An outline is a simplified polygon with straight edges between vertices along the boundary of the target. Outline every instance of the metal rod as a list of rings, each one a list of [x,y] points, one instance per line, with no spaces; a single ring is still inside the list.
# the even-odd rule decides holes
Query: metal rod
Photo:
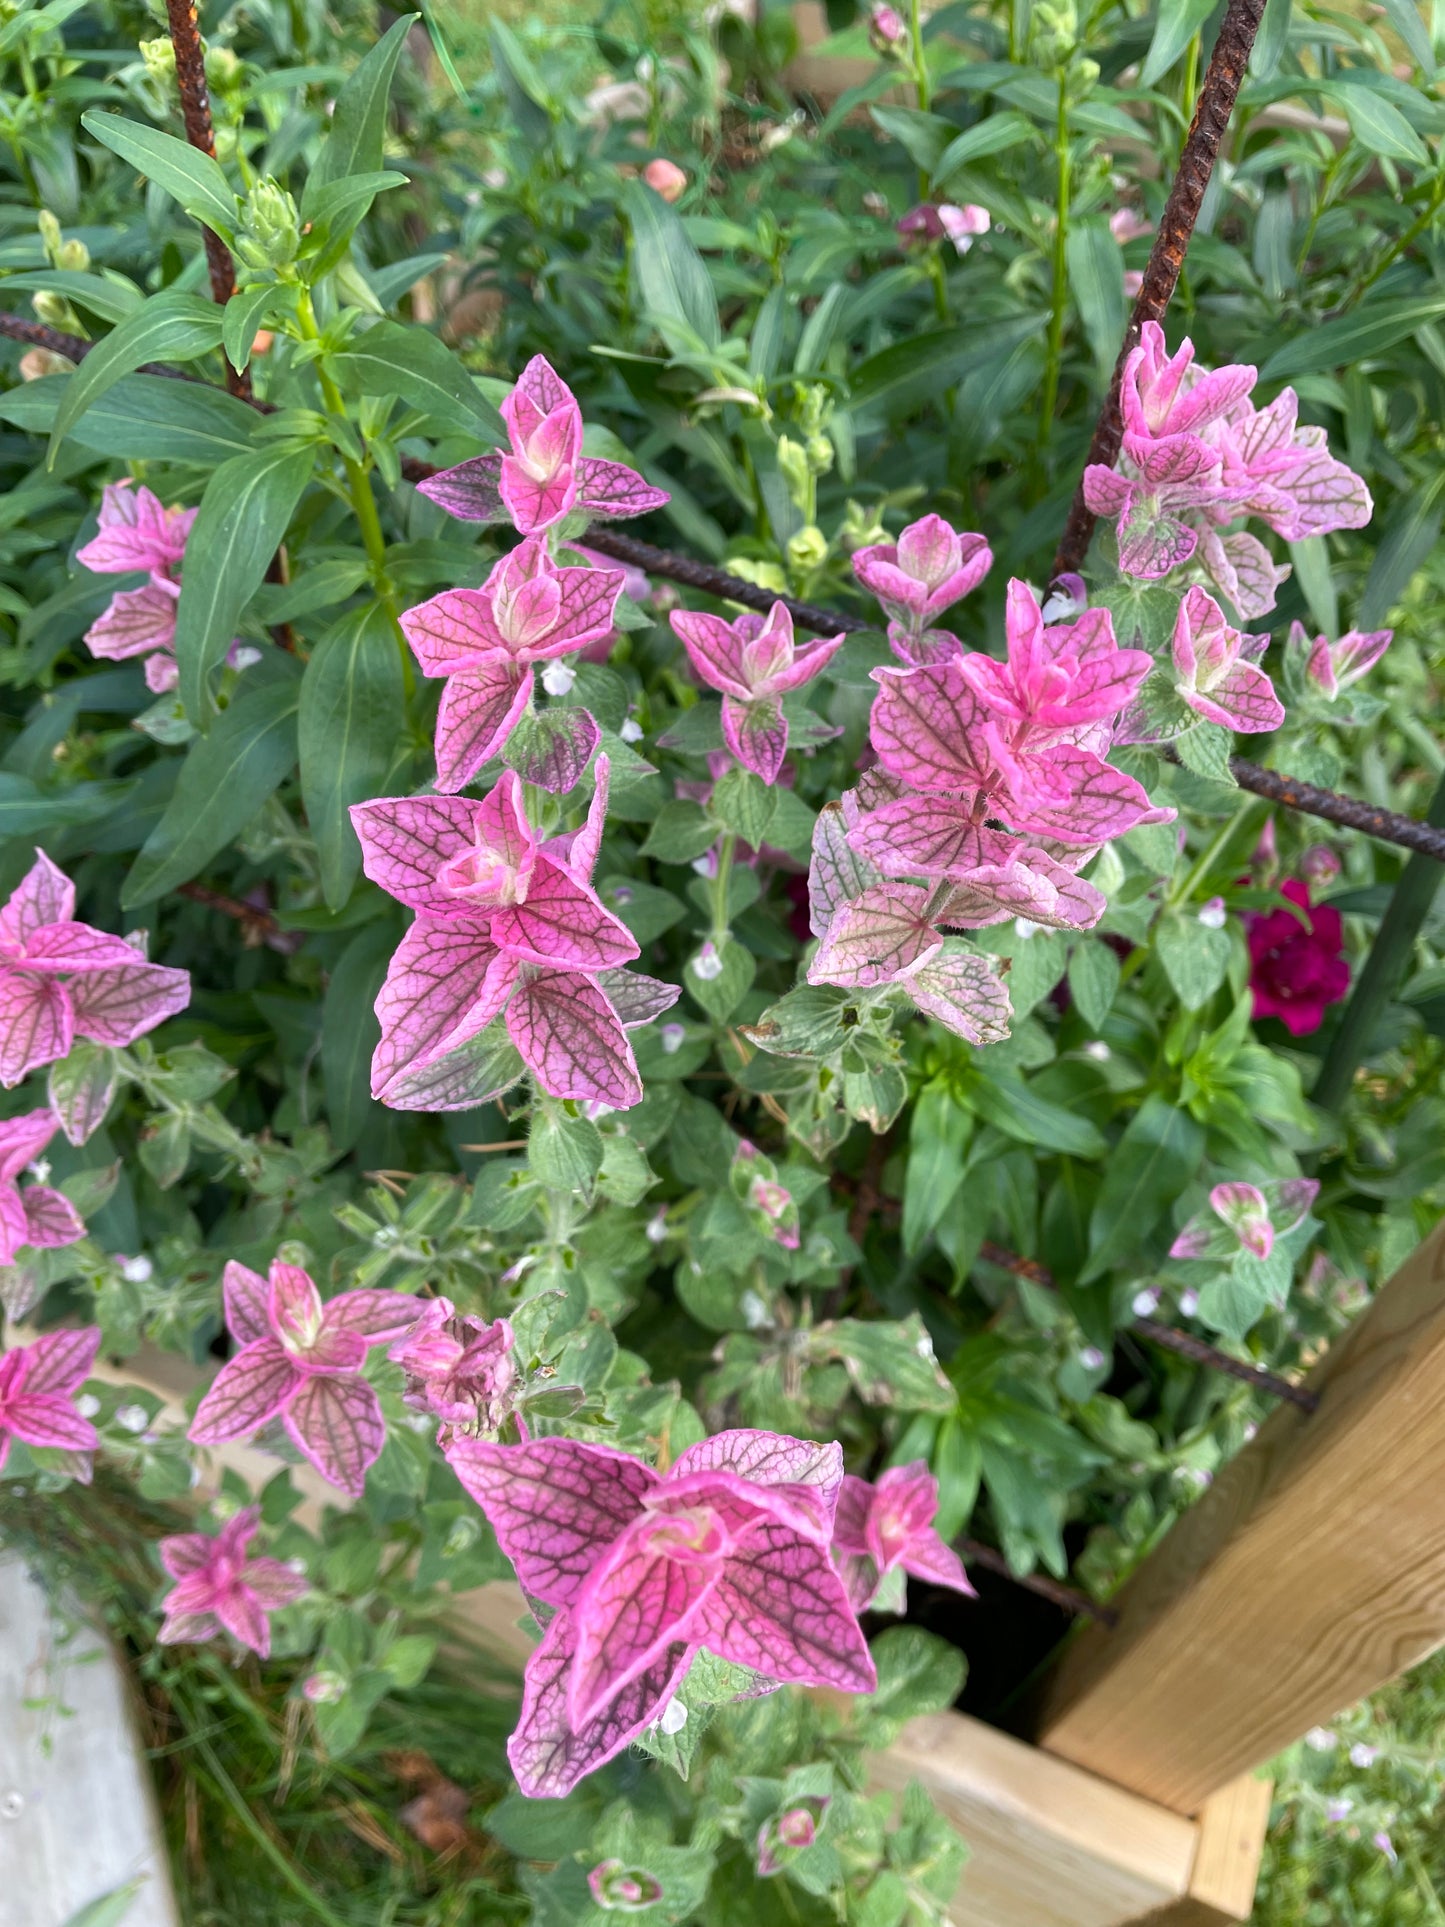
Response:
[[[954,1550],[966,1561],[1011,1581],[1022,1588],[1031,1591],[1067,1613],[1088,1617],[1108,1629],[1113,1629],[1119,1619],[1115,1609],[1094,1600],[1084,1593],[1040,1574],[1021,1575],[1013,1571],[1006,1557],[996,1549],[965,1536],[959,1536],[951,1542]]]
[[[1139,340],[1146,320],[1162,321],[1177,286],[1187,250],[1264,12],[1265,0],[1230,0],[1220,27],[1176,173],[1085,463],[1113,467],[1122,437],[1120,394],[1124,364]],[[1084,501],[1081,475],[1053,564],[1053,576],[1080,570],[1097,520]]]

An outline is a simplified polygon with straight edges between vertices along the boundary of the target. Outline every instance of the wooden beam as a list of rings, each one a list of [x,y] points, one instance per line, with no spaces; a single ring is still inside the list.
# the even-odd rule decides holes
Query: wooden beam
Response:
[[[1405,1264],[1306,1382],[1322,1401],[1313,1416],[1283,1405],[1132,1578],[1116,1601],[1120,1623],[1109,1633],[1082,1632],[1045,1688],[1037,1736],[1049,1751],[1182,1814],[1198,1813],[1211,1795],[1445,1643],[1445,1226],[1440,1226]]]

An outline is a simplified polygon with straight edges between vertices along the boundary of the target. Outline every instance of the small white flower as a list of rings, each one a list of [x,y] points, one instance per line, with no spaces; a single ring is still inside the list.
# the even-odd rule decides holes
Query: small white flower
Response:
[[[1092,1060],[1101,1063],[1109,1061],[1113,1055],[1110,1046],[1101,1039],[1094,1039],[1087,1042],[1083,1047],[1083,1054]]]
[[[429,1412],[414,1412],[408,1414],[405,1421],[410,1429],[420,1435],[430,1433],[435,1425],[435,1418]]]
[[[739,1308],[748,1329],[752,1330],[762,1328],[771,1322],[767,1306],[759,1294],[750,1290],[744,1293],[739,1302]]]
[[[257,648],[248,644],[240,643],[233,646],[228,654],[227,661],[229,666],[236,671],[243,671],[261,661],[263,653]]]
[[[0,1819],[7,1821],[16,1821],[24,1810],[26,1803],[24,1795],[17,1789],[10,1789],[0,1796]]]
[[[706,940],[692,963],[692,968],[696,976],[704,981],[712,981],[721,976],[723,969],[723,960],[712,940]]]
[[[1091,1372],[1097,1371],[1107,1364],[1106,1354],[1096,1346],[1088,1346],[1081,1349],[1077,1355],[1077,1362],[1085,1370]]]
[[[1216,896],[1204,905],[1197,913],[1199,923],[1207,929],[1221,929],[1227,920],[1227,912],[1223,899]]]
[[[48,1183],[52,1170],[49,1160],[42,1157],[34,1160],[27,1166],[28,1172],[36,1183],[43,1185]]]
[[[1255,1421],[1251,1420],[1246,1422],[1243,1431],[1244,1442],[1250,1442],[1257,1436],[1259,1428]]]
[[[150,1422],[150,1415],[144,1406],[137,1404],[127,1404],[118,1408],[115,1414],[116,1423],[124,1430],[133,1434],[139,1434],[145,1431]]]
[[[1156,1287],[1147,1287],[1136,1293],[1131,1302],[1131,1309],[1136,1317],[1150,1317],[1158,1308],[1160,1301],[1160,1294]]]
[[[142,1284],[148,1282],[153,1275],[153,1263],[147,1256],[141,1254],[123,1260],[120,1267],[122,1275],[128,1283]]]
[[[678,1733],[686,1724],[688,1716],[687,1708],[679,1698],[673,1697],[669,1701],[658,1721],[659,1728],[664,1734],[671,1735]]]
[[[93,1395],[87,1393],[81,1395],[76,1401],[76,1409],[79,1415],[87,1419],[94,1419],[101,1409],[100,1401]]]
[[[1015,919],[1015,932],[1020,941],[1028,941],[1046,927],[1021,916]]]
[[[685,1025],[675,1022],[671,1022],[661,1025],[658,1034],[664,1055],[671,1055],[676,1053],[685,1040],[686,1034]]]
[[[285,1562],[288,1570],[299,1576],[306,1576],[307,1569],[305,1561],[299,1557],[293,1557]]]
[[[621,740],[626,743],[634,743],[643,739],[644,732],[642,726],[633,718],[629,716],[623,720],[617,732]]]
[[[1349,1750],[1349,1761],[1357,1768],[1366,1769],[1372,1766],[1379,1756],[1379,1749],[1365,1742],[1356,1742]]]
[[[645,1234],[649,1242],[660,1245],[666,1238],[668,1234],[665,1208],[660,1208],[645,1226]]]
[[[715,851],[709,850],[692,861],[690,866],[695,873],[704,879],[711,880],[717,876],[717,857]]]
[[[1337,1736],[1331,1729],[1315,1726],[1308,1730],[1304,1737],[1304,1743],[1312,1750],[1323,1753],[1333,1751],[1337,1744]]]
[[[1213,1474],[1208,1469],[1197,1467],[1178,1467],[1176,1471],[1176,1476],[1180,1484],[1201,1492],[1213,1483]]]
[[[542,671],[541,680],[544,688],[549,695],[562,698],[571,692],[576,680],[576,670],[570,663],[560,659],[554,659],[546,664]]]
[[[1179,1312],[1186,1317],[1192,1317],[1197,1314],[1199,1307],[1199,1295],[1197,1291],[1191,1288],[1181,1292],[1178,1301]]]

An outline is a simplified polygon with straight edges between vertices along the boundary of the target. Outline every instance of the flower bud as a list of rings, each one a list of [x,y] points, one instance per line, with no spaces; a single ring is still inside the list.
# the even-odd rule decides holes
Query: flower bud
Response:
[[[174,46],[169,35],[139,43],[139,50],[149,78],[160,88],[167,91],[174,87],[176,70]]]
[[[831,470],[834,460],[834,450],[832,442],[826,434],[818,433],[809,437],[805,445],[805,454],[810,472],[815,476],[826,474]]]
[[[641,179],[665,201],[671,204],[678,201],[687,188],[688,178],[686,172],[672,161],[665,158],[656,158],[643,167]]]
[[[90,251],[83,241],[77,238],[63,241],[53,256],[57,269],[73,272],[86,272],[91,264]]]
[[[661,1881],[644,1868],[626,1866],[620,1859],[611,1859],[598,1864],[588,1876],[588,1884],[594,1901],[603,1911],[640,1912],[650,1908],[665,1896]]]
[[[811,483],[811,473],[805,448],[786,435],[778,440],[776,455],[778,469],[795,504],[803,508],[808,502]]]
[[[64,296],[49,290],[42,290],[32,294],[32,305],[39,320],[52,327],[67,329],[74,325],[75,317],[70,304]]]
[[[277,269],[288,266],[295,260],[300,244],[300,226],[297,206],[291,194],[272,177],[266,175],[256,182],[248,194],[237,241],[237,251],[248,267]]]
[[[888,542],[889,536],[878,510],[866,507],[849,498],[838,537],[839,544],[844,552],[851,555],[855,550]]]
[[[302,1695],[311,1704],[334,1704],[343,1698],[346,1688],[344,1679],[337,1673],[327,1670],[321,1670],[308,1676],[302,1684]]]
[[[29,382],[54,374],[74,372],[75,364],[69,358],[46,349],[36,348],[28,350],[22,355],[18,364],[18,371],[22,381]]]
[[[205,73],[208,84],[213,90],[223,91],[236,87],[242,76],[242,62],[230,47],[223,46],[207,46],[204,57]]]
[[[787,553],[790,566],[799,573],[805,573],[822,565],[828,554],[828,542],[821,530],[812,524],[798,531],[787,542]]]
[[[343,305],[380,316],[385,312],[374,291],[349,256],[345,256],[332,271],[332,282]]]
[[[902,16],[894,7],[884,4],[874,5],[870,15],[868,32],[870,43],[880,55],[890,54],[905,41],[907,34],[906,24]]]
[[[1334,850],[1323,844],[1315,844],[1306,849],[1299,860],[1300,873],[1311,885],[1322,886],[1328,884],[1341,874],[1342,861]]]

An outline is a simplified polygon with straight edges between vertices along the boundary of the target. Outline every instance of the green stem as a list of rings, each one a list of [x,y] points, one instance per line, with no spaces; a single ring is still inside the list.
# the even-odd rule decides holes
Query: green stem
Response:
[[[1310,1101],[1321,1110],[1336,1111],[1347,1094],[1366,1051],[1382,1009],[1403,976],[1421,928],[1431,908],[1444,873],[1436,860],[1417,852],[1410,857],[1395,886],[1391,900],[1323,1061]],[[1437,827],[1445,826],[1445,780],[1440,779],[1425,820]]]
[[[931,109],[932,90],[923,45],[923,14],[920,0],[910,0],[909,30],[911,60],[919,110],[925,112]],[[925,197],[927,190],[927,177],[924,173],[923,180]]]
[[[1252,800],[1246,802],[1225,823],[1181,881],[1167,893],[1165,909],[1173,909],[1188,902],[1198,884],[1204,879],[1221,853],[1234,836],[1245,817],[1258,808],[1258,804]]]
[[[1197,31],[1188,44],[1181,86],[1182,122],[1180,137],[1180,153],[1187,138],[1187,131],[1192,121],[1198,87],[1198,69],[1201,50],[1201,36]]]
[[[1066,253],[1071,176],[1071,159],[1068,124],[1067,75],[1062,69],[1058,76],[1056,223],[1052,259],[1053,286],[1048,336],[1046,373],[1039,429],[1039,447],[1045,446],[1051,437],[1060,381],[1067,288]]]
[[[712,887],[713,941],[720,949],[727,941],[730,934],[729,902],[731,877],[737,841],[735,833],[726,833],[719,846],[717,874]]]
[[[1435,218],[1445,200],[1445,172],[1441,173],[1436,182],[1426,207],[1416,219],[1389,247],[1374,268],[1349,295],[1343,305],[1347,307],[1353,304],[1372,288],[1390,267]]]
[[[394,592],[387,571],[386,543],[367,468],[340,448],[336,449],[346,478],[348,495],[370,566],[373,587],[392,628],[401,660],[405,696],[409,702],[416,686],[411,652],[401,627]],[[327,411],[341,420],[347,420],[346,402],[319,357],[315,366]],[[302,336],[310,343],[321,339],[309,288],[299,287],[297,309]]]

